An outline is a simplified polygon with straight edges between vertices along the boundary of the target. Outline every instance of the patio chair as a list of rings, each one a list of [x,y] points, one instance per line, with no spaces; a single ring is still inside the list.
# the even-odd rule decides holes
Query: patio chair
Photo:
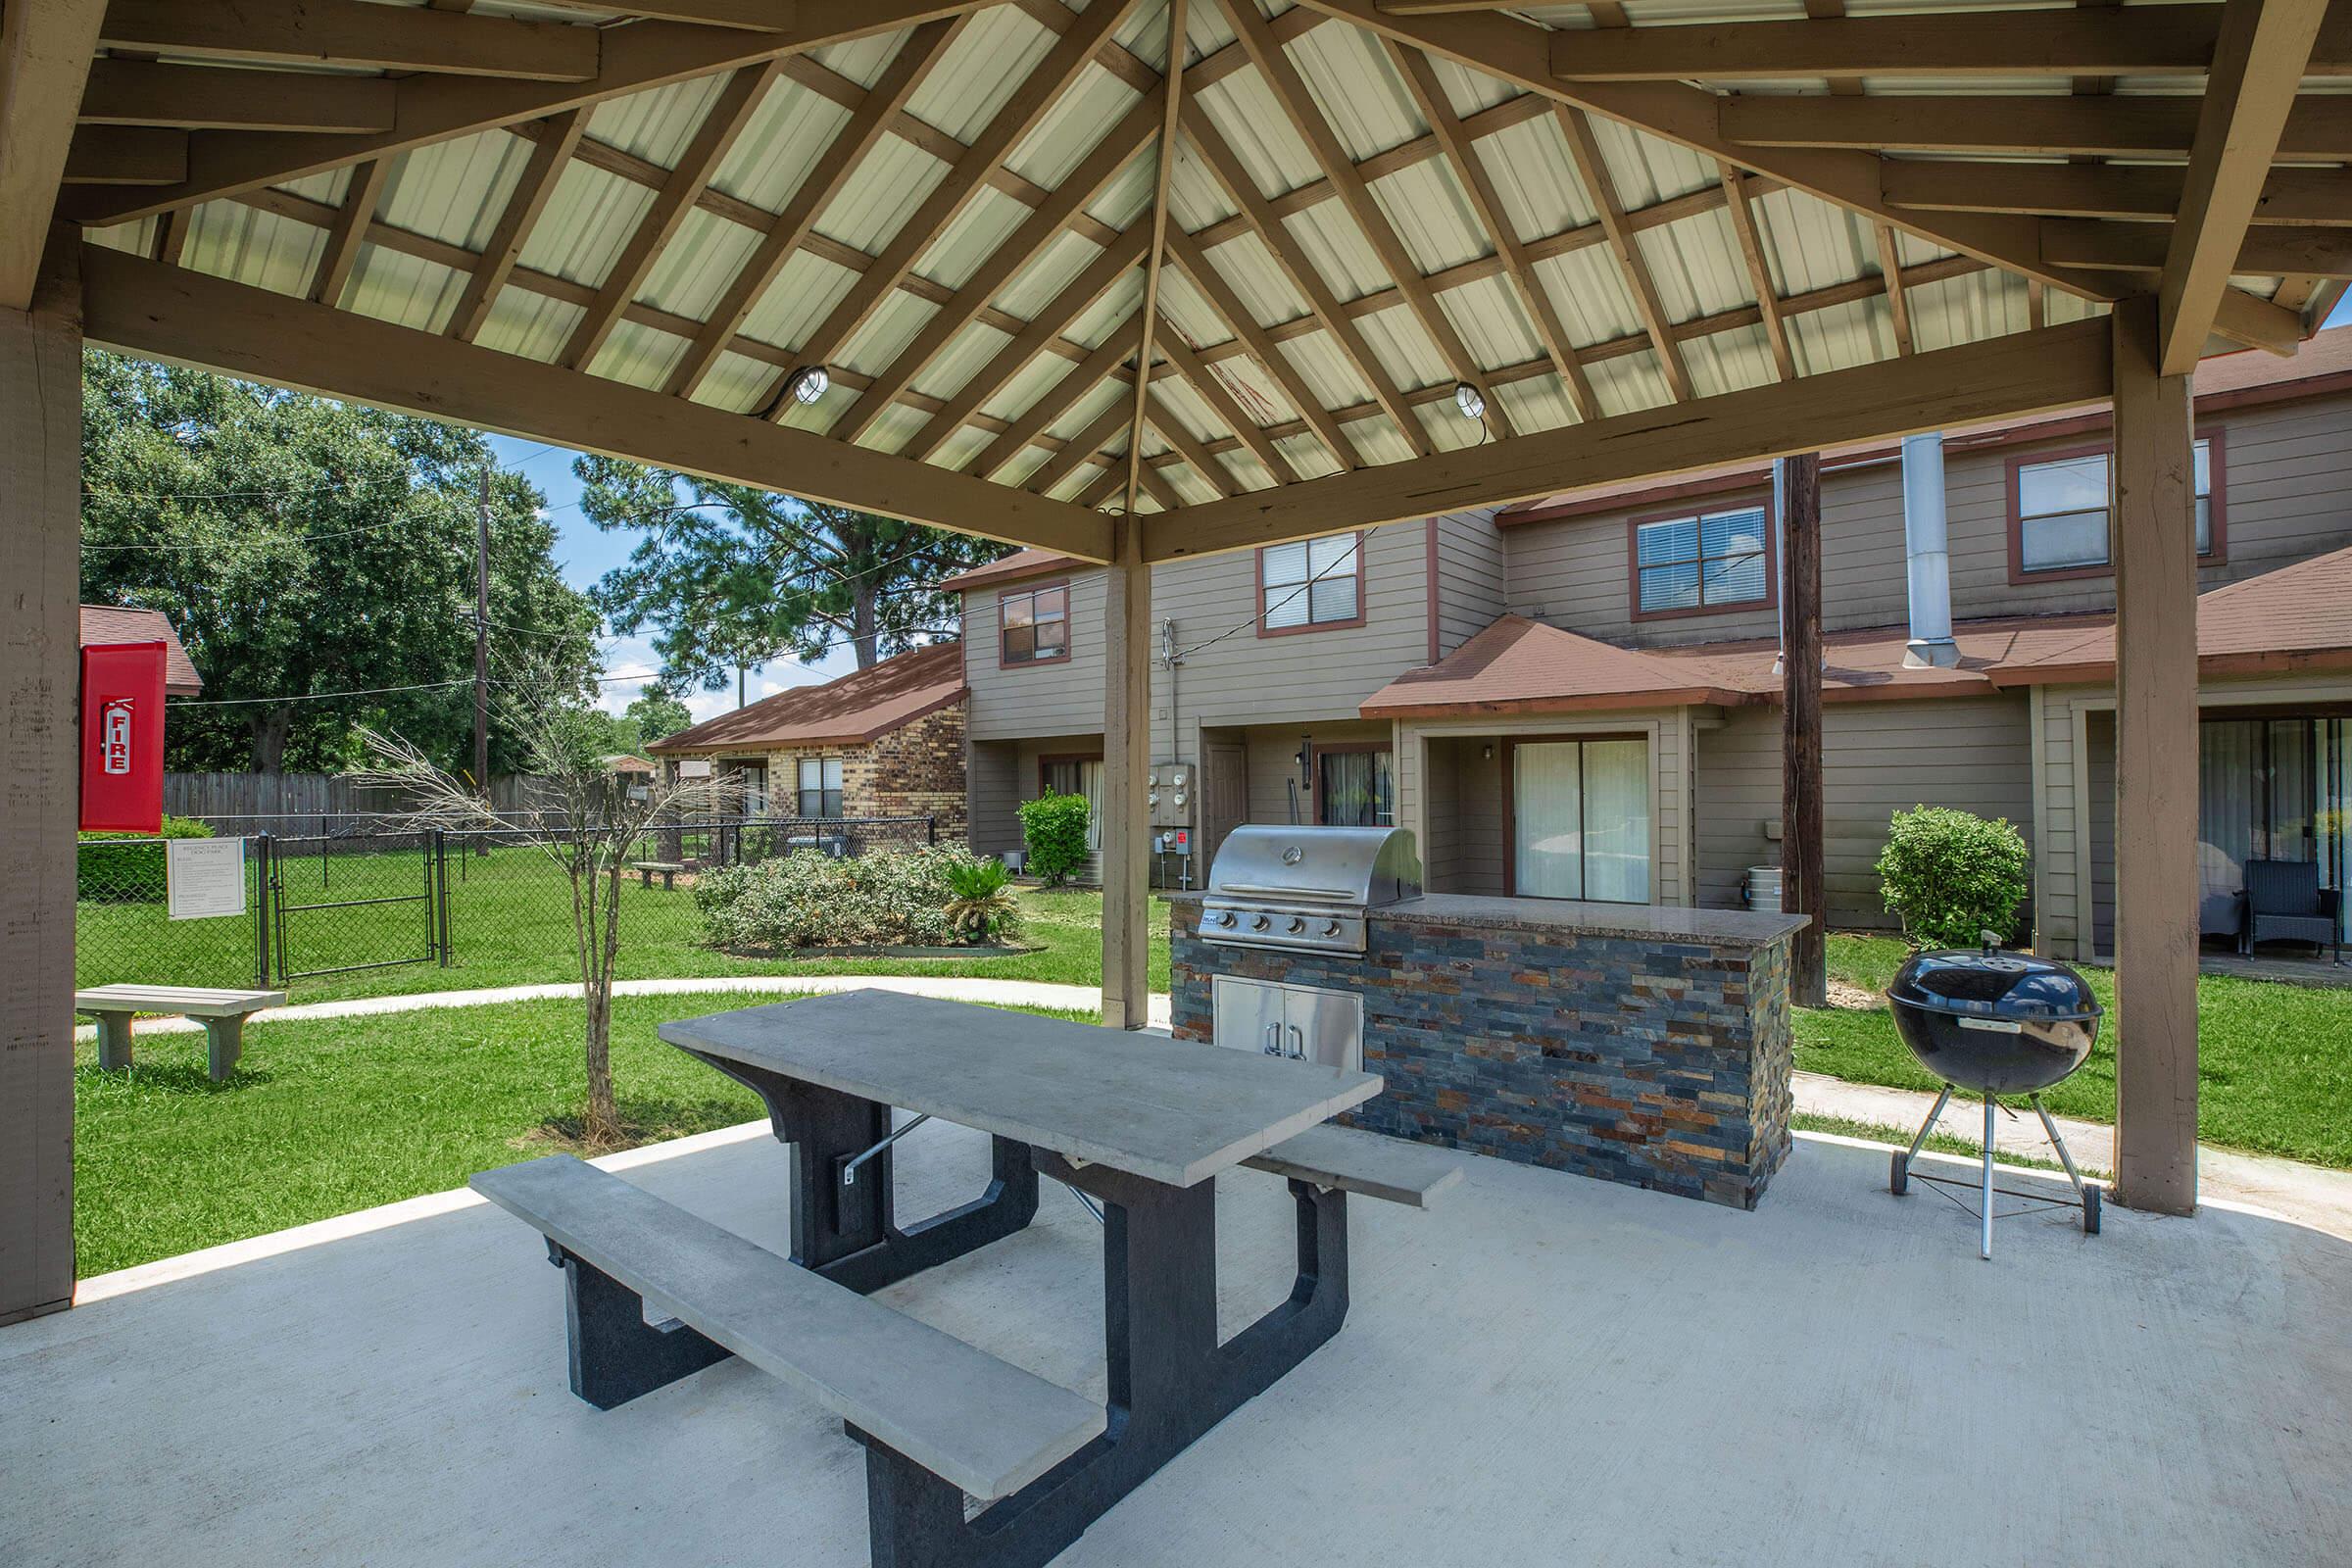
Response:
[[[2246,904],[2239,944],[2240,955],[2250,956],[2258,943],[2277,940],[2309,942],[2320,948],[2333,947],[2335,961],[2342,962],[2337,891],[2321,888],[2317,862],[2253,859],[2244,863]]]

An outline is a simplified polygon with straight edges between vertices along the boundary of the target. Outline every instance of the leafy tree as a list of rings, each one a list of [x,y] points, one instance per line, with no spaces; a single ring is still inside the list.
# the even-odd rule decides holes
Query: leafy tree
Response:
[[[176,769],[338,769],[356,760],[359,726],[390,727],[450,761],[470,758],[476,503],[480,471],[492,462],[486,439],[471,430],[92,351],[84,356],[82,595],[87,601],[154,608],[170,615],[205,681],[205,706],[174,707],[167,726],[168,763]],[[596,612],[558,573],[542,494],[516,474],[492,473],[490,612],[494,677],[524,655],[577,691],[595,665]],[[517,770],[522,745],[493,710],[492,771]],[[340,691],[379,696],[279,702]]]
[[[635,721],[639,746],[650,744],[690,727],[694,721],[686,704],[674,694],[650,683],[623,710],[623,718]]]
[[[954,573],[996,558],[1003,550],[985,541],[859,512],[601,457],[584,457],[574,466],[584,485],[581,510],[602,528],[645,531],[628,564],[606,575],[595,594],[616,633],[633,634],[651,625],[667,685],[721,690],[731,671],[788,654],[810,660],[843,643],[855,648],[858,667],[957,629],[957,605],[935,585]]]

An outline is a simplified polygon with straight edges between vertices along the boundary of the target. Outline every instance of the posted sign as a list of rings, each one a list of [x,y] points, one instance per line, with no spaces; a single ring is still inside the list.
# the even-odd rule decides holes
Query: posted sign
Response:
[[[243,915],[248,907],[243,837],[166,840],[168,918],[174,920]]]
[[[79,827],[85,831],[161,832],[166,644],[155,642],[91,645],[81,649]]]

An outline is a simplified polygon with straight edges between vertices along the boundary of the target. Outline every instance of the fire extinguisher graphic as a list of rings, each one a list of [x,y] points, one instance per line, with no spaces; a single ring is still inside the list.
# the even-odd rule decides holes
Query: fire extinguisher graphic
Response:
[[[120,697],[107,700],[103,707],[101,748],[102,769],[107,775],[125,776],[131,772],[131,736],[133,704],[130,698]]]

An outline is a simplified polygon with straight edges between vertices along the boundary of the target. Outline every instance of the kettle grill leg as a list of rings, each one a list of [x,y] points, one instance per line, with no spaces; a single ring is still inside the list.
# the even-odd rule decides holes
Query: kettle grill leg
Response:
[[[2029,1097],[2058,1153],[2084,1216],[2083,1227],[2085,1234],[2097,1234],[2099,1230],[2099,1195],[2084,1183],[2053,1119],[2042,1102],[2037,1093]]]
[[[1894,1157],[1890,1174],[1890,1192],[1899,1197],[1906,1192],[1909,1169],[1931,1132],[1938,1122],[1953,1093],[1953,1087],[1946,1083],[1907,1151]]]

